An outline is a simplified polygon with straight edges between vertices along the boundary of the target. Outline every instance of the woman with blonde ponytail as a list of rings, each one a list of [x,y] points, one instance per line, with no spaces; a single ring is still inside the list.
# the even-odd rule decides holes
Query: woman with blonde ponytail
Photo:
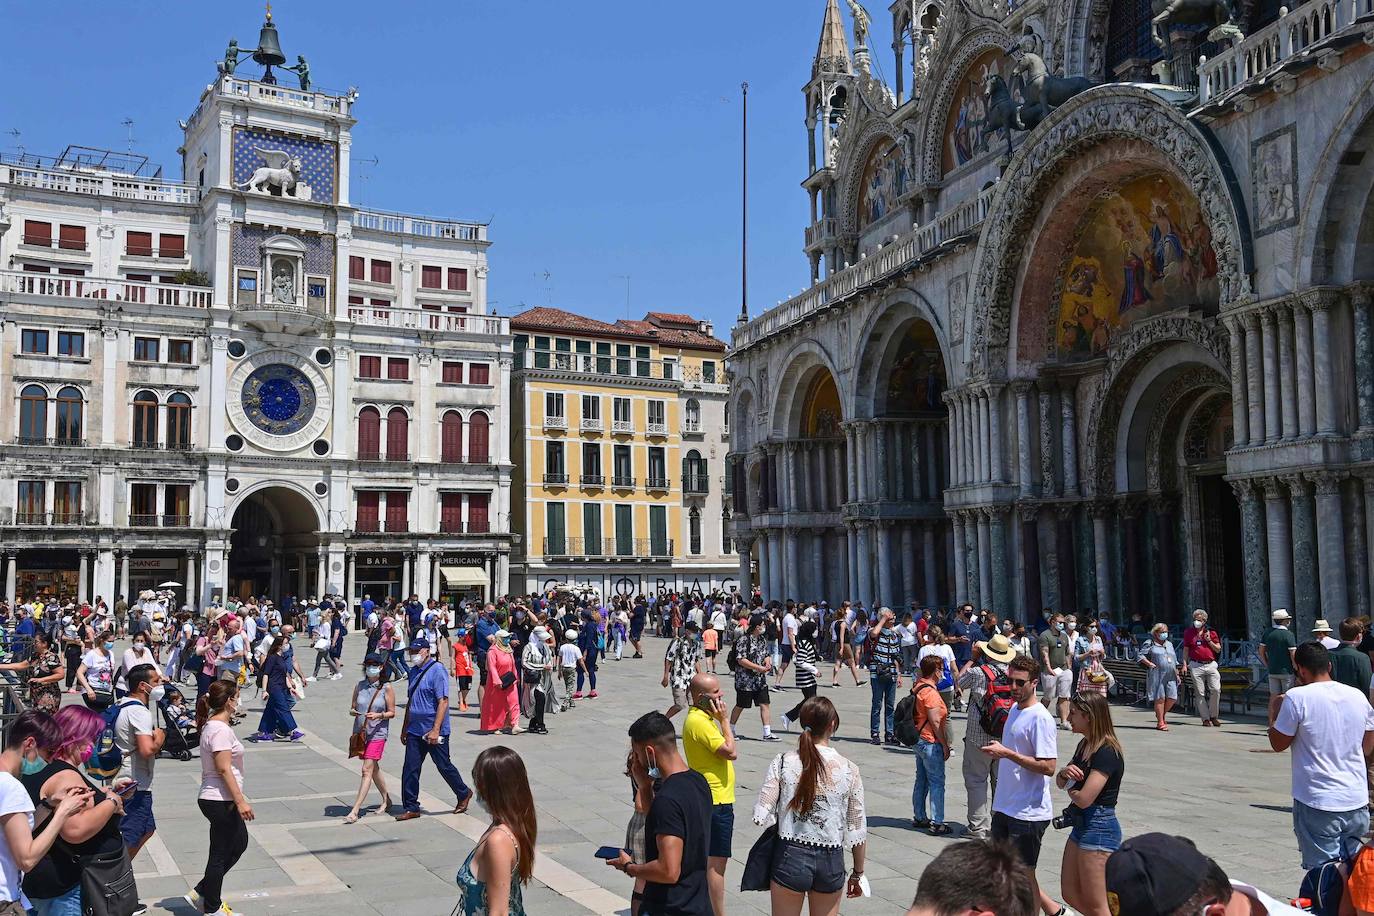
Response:
[[[754,809],[754,822],[763,827],[777,820],[778,838],[771,865],[771,912],[776,916],[799,916],[805,903],[811,916],[832,916],[839,913],[842,891],[849,897],[860,896],[865,859],[866,825],[863,786],[858,767],[829,746],[840,719],[830,699],[816,696],[802,703],[797,721],[801,728],[797,750],[783,753],[772,761]],[[843,850],[850,849],[854,866],[846,881]]]

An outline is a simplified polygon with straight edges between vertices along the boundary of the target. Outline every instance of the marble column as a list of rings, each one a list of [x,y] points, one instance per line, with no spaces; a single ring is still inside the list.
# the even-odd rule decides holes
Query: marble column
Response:
[[[826,533],[824,529],[813,529],[810,533],[811,549],[811,572],[812,584],[814,591],[809,595],[798,595],[798,600],[817,601],[829,598],[827,590],[826,559],[824,544]]]
[[[984,483],[992,479],[992,468],[990,444],[990,415],[988,394],[985,390],[973,394],[977,418],[977,439],[978,473],[977,479],[979,483]]]
[[[1291,309],[1281,306],[1274,308],[1279,340],[1279,356],[1278,367],[1280,376],[1279,383],[1281,393],[1282,439],[1292,440],[1298,437],[1298,422],[1296,402],[1296,373],[1293,318]]]
[[[1338,434],[1338,394],[1333,375],[1333,342],[1331,338],[1331,311],[1336,303],[1333,294],[1323,291],[1307,294],[1305,298],[1311,309],[1314,359],[1313,370],[1316,399],[1317,435],[1332,436]]]
[[[356,591],[356,565],[355,561],[356,555],[352,549],[346,551],[344,559],[345,567],[345,581],[344,585],[345,599],[349,610],[351,611],[357,598]]]
[[[415,587],[413,583],[413,555],[408,552],[404,554],[401,588],[403,596],[407,597],[415,591]],[[300,555],[300,561],[301,565],[300,576],[302,583],[302,591],[304,591],[304,555]]]
[[[1344,526],[1341,488],[1345,473],[1319,472],[1311,476],[1315,484],[1316,493],[1315,508],[1322,523],[1316,527],[1319,561],[1321,606],[1325,614],[1342,619],[1350,614],[1344,539],[1347,533]]]
[[[91,552],[87,550],[79,550],[78,555],[79,566],[78,572],[77,601],[82,602],[87,602],[91,600],[89,589],[90,582],[89,577]]]
[[[786,511],[795,511],[798,507],[798,485],[796,467],[796,460],[797,442],[789,441],[781,445],[784,485],[780,496],[783,501],[782,508]]]
[[[1055,551],[1059,575],[1058,590],[1058,604],[1048,605],[1055,610],[1076,609],[1079,605],[1079,593],[1077,572],[1078,560],[1078,553],[1075,542],[1075,533],[1077,510],[1074,506],[1058,506],[1056,513],[1055,540]]]
[[[9,601],[12,607],[18,602],[17,589],[17,552],[10,552],[5,555],[6,566],[5,589],[4,597]],[[125,595],[127,596],[127,575],[126,577]]]
[[[937,567],[936,538],[937,522],[927,522],[922,527],[922,539],[924,603],[929,606],[934,607],[941,603]],[[953,600],[956,596],[950,594],[949,599]]]
[[[889,441],[890,423],[883,421],[875,421],[872,425],[875,447],[874,452],[875,476],[877,484],[875,497],[880,500],[890,500],[892,496],[892,471],[891,451],[889,447]]]
[[[125,550],[120,552],[120,578],[119,595],[131,603],[130,584],[130,569],[131,551]],[[12,595],[14,589],[11,587],[8,592]]]
[[[1299,433],[1302,437],[1313,436],[1316,431],[1316,421],[1313,365],[1314,367],[1310,313],[1300,300],[1293,299],[1290,307],[1295,330],[1297,404]]]
[[[1007,524],[1010,508],[1006,506],[996,506],[987,510],[989,539],[989,572],[991,579],[992,607],[1001,619],[1013,611],[1013,603],[1011,586],[1013,577],[1008,566]]]
[[[1122,538],[1124,559],[1124,593],[1121,597],[1123,620],[1127,614],[1142,612],[1144,586],[1141,568],[1141,547],[1139,534],[1140,520],[1140,505],[1137,499],[1129,497],[1121,501],[1118,522]]]
[[[1290,492],[1290,507],[1292,523],[1292,541],[1295,633],[1307,633],[1321,614],[1319,610],[1318,569],[1316,560],[1315,521],[1313,514],[1313,499],[1309,482],[1300,475],[1293,474],[1282,477]]]
[[[982,509],[977,511],[978,563],[980,608],[988,607],[994,600],[993,560],[992,553],[992,527],[991,510]]]
[[[1348,528],[1348,535],[1345,541],[1346,556],[1345,560],[1351,589],[1351,616],[1367,616],[1370,611],[1370,586],[1368,570],[1365,564],[1367,531],[1365,526],[1364,499],[1359,479],[1349,479],[1342,482],[1341,489],[1344,506],[1343,518]]]
[[[857,441],[857,432],[855,424],[851,422],[843,427],[846,440],[847,462],[847,475],[846,502],[858,502],[858,471],[859,463]]]
[[[965,523],[963,514],[957,512],[952,515],[954,542],[953,556],[955,571],[954,593],[949,596],[950,601],[961,603],[967,598],[967,581],[968,583]],[[927,585],[928,600],[933,607],[946,602],[930,599],[931,589],[928,580]],[[1374,487],[1374,479],[1367,480],[1367,485]]]
[[[924,464],[926,484],[925,494],[927,499],[937,500],[942,498],[942,491],[948,484],[948,474],[947,467],[952,467],[952,462],[947,462],[948,422],[924,426]]]
[[[1096,601],[1098,610],[1107,610],[1115,617],[1120,617],[1120,610],[1114,602],[1112,593],[1111,544],[1108,521],[1115,508],[1108,502],[1095,502],[1092,507],[1094,565],[1096,584]]]
[[[759,549],[758,565],[759,569],[759,583],[761,595],[765,602],[773,600],[771,578],[770,580],[771,567],[768,544],[768,533],[766,529],[758,533],[757,541]],[[747,557],[741,566],[747,565]]]
[[[1265,478],[1258,482],[1263,492],[1266,527],[1266,544],[1269,597],[1274,609],[1291,609],[1294,605],[1294,586],[1292,566],[1292,521],[1290,517],[1287,491],[1277,478]]]
[[[1358,426],[1362,430],[1374,429],[1374,320],[1371,316],[1371,308],[1374,296],[1368,287],[1361,287],[1351,293],[1351,303],[1354,335]]]
[[[964,419],[964,439],[966,470],[965,482],[970,485],[981,481],[978,473],[977,420],[977,409],[971,395],[966,391],[961,394],[961,400]]]
[[[201,582],[200,571],[202,556],[201,552],[192,550],[187,553],[186,561],[187,567],[186,590],[186,601],[194,612],[202,605],[201,597]]]
[[[1016,407],[1018,475],[1019,493],[1023,498],[1033,495],[1032,451],[1031,446],[1029,396],[1031,385],[1028,381],[1019,381],[1013,384]]]
[[[846,570],[846,590],[843,596],[845,600],[857,601],[859,597],[859,541],[856,523],[850,523],[845,526],[848,554],[848,564]]]
[[[872,536],[873,532],[869,523],[862,522],[857,525],[858,557],[857,575],[859,587],[859,600],[869,609],[873,609],[874,591],[872,553]]]
[[[1265,308],[1260,311],[1263,361],[1263,380],[1265,427],[1265,442],[1275,442],[1281,437],[1281,406],[1279,396],[1280,369],[1278,365],[1274,314],[1271,309]]]
[[[982,604],[979,539],[978,527],[980,513],[976,509],[966,511],[964,549],[967,553],[966,570],[968,579],[966,588],[967,592],[966,602],[974,604],[976,608]]]
[[[739,593],[747,599],[752,590],[752,565],[751,558],[754,541],[753,537],[741,537],[737,535],[734,539],[734,544],[736,548],[739,561],[738,582]]]
[[[956,486],[962,483],[960,467],[960,451],[957,431],[959,427],[957,405],[949,391],[942,394],[942,399],[946,407],[951,434],[950,445],[951,484]]]
[[[833,551],[839,556],[839,562],[835,565],[837,573],[829,600],[832,606],[837,606],[842,601],[850,598],[852,590],[851,580],[852,568],[848,562],[850,555],[848,533],[846,528],[833,533],[833,537],[838,543],[834,545]]]
[[[988,389],[985,395],[987,406],[989,434],[988,438],[989,460],[989,479],[996,482],[1004,482],[1006,478],[1004,470],[1003,452],[1002,391],[1001,386],[993,386]]]
[[[891,544],[893,529],[889,523],[879,522],[874,526],[873,535],[876,541],[876,559],[874,601],[879,604],[890,606],[895,602],[895,592],[892,582],[895,571],[891,553]]]
[[[1041,494],[1047,497],[1057,493],[1054,470],[1055,448],[1055,426],[1053,421],[1051,393],[1047,388],[1041,388],[1038,392],[1039,420],[1039,438],[1040,482]]]
[[[1371,584],[1371,592],[1374,593],[1374,476],[1363,476],[1359,478],[1363,499],[1366,556],[1363,561],[1366,575]],[[1374,603],[1374,594],[1371,594],[1371,603]]]
[[[1245,445],[1249,443],[1249,410],[1247,402],[1245,347],[1245,336],[1240,319],[1232,318],[1225,321],[1230,337],[1230,371],[1231,375],[1234,441],[1237,445]]]
[[[1176,518],[1177,500],[1168,496],[1159,496],[1151,499],[1151,508],[1154,514],[1158,536],[1158,548],[1160,563],[1159,579],[1161,596],[1160,609],[1167,619],[1181,619],[1180,608],[1180,558],[1177,543],[1177,525]]]
[[[900,550],[901,554],[902,588],[901,599],[903,608],[907,608],[917,600],[916,576],[917,575],[915,537],[913,523],[905,522],[900,525]]]
[[[1064,490],[1064,495],[1077,496],[1079,490],[1076,425],[1075,390],[1073,380],[1068,380],[1060,390],[1062,450]]]
[[[776,529],[769,532],[768,543],[770,554],[770,587],[773,596],[771,600],[782,601],[786,600],[786,578],[787,574],[784,544],[786,529]]]
[[[1041,567],[1038,526],[1039,506],[1022,506],[1019,511],[1021,526],[1021,543],[1023,574],[1023,598],[1024,612],[1021,619],[1033,619],[1044,605],[1042,594],[1040,571]]]
[[[782,593],[783,600],[792,599],[804,599],[800,555],[799,530],[792,528],[788,528],[783,531],[785,554],[785,568]]]
[[[1262,506],[1254,484],[1246,479],[1230,482],[1240,503],[1241,513],[1247,635],[1256,639],[1264,633],[1270,622],[1271,607],[1267,600],[1265,562],[1265,537]],[[1311,630],[1312,618],[1304,620],[1297,616],[1293,631],[1305,634]]]
[[[925,485],[926,469],[926,453],[927,427],[919,423],[909,424],[910,446],[910,485],[907,491],[909,500],[934,499],[936,494],[934,489],[927,489]]]
[[[1247,368],[1246,375],[1248,390],[1247,401],[1249,408],[1249,444],[1260,444],[1266,440],[1264,373],[1260,327],[1260,320],[1258,314],[1252,311],[1241,317],[1245,327]]]

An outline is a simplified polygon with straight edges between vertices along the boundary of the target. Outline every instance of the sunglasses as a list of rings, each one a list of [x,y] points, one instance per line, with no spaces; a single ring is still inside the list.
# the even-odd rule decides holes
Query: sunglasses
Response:
[[[1008,680],[1013,687],[1023,687],[1027,686],[1032,682],[1028,679],[1018,679],[1012,678]]]

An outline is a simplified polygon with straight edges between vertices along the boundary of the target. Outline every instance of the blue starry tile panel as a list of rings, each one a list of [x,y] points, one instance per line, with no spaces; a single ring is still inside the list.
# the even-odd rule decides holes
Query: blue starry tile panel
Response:
[[[305,271],[310,274],[333,276],[335,241],[334,235],[316,235],[301,233],[283,233],[278,229],[249,224],[234,223],[231,227],[231,241],[232,259],[235,266],[256,268],[261,266],[263,244],[265,240],[279,234],[286,234],[305,245]]]
[[[235,187],[240,187],[250,180],[258,169],[269,165],[258,150],[282,151],[300,161],[300,173],[296,181],[309,187],[309,200],[334,204],[337,171],[336,146],[329,142],[292,136],[262,129],[239,127],[234,133],[232,176]]]

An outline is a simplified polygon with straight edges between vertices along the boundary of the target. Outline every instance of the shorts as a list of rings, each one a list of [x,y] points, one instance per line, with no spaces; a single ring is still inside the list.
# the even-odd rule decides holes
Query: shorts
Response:
[[[486,658],[485,654],[476,658],[477,666],[477,671],[480,685],[484,687],[487,683]]]
[[[637,624],[632,624],[630,630],[630,640],[637,642],[641,639],[643,632],[645,626],[641,623]]]
[[[1022,863],[1033,871],[1037,866],[1044,834],[1051,821],[1028,821],[1016,819],[1000,812],[994,812],[992,816],[991,834],[994,841],[1006,841],[1013,847]]]
[[[446,640],[450,638],[450,634],[447,625],[439,624],[437,630],[440,637]]]
[[[770,871],[771,880],[783,887],[798,893],[815,892],[825,894],[837,893],[844,888],[847,879],[841,847],[822,847],[805,845],[780,837],[774,848]]]
[[[681,709],[689,709],[691,705],[689,691],[685,688],[680,688],[673,686],[671,690],[673,701],[673,705]]]
[[[1271,696],[1277,696],[1285,693],[1293,687],[1295,679],[1295,675],[1291,674],[1269,674],[1268,679],[1269,689]]]
[[[369,760],[380,761],[383,756],[385,746],[387,742],[387,738],[381,738],[368,741],[362,756],[362,760]]]
[[[135,847],[156,830],[156,825],[153,808],[153,797],[150,790],[137,790],[128,800],[124,801],[124,813],[119,825],[120,831],[126,847]]]
[[[714,649],[707,649],[704,653],[706,658],[716,658],[718,654],[718,650]]]
[[[756,704],[760,706],[769,705],[769,690],[766,685],[756,690],[736,690],[736,706],[742,709],[748,709]]]
[[[1114,807],[1093,805],[1080,811],[1078,825],[1074,826],[1068,838],[1083,851],[1112,853],[1119,849],[1122,843],[1122,832]]]
[[[457,675],[458,690],[462,691],[466,691],[470,690],[472,682],[472,675]]]
[[[794,659],[794,649],[792,645],[786,644],[781,645],[781,657],[784,664],[788,664]]]
[[[730,858],[732,854],[732,842],[735,814],[733,804],[715,804],[712,808],[708,857]]]
[[[1060,699],[1068,700],[1072,697],[1073,674],[1071,669],[1065,668],[1057,675],[1050,673],[1043,673],[1040,677],[1040,689],[1044,703],[1048,705]]]

